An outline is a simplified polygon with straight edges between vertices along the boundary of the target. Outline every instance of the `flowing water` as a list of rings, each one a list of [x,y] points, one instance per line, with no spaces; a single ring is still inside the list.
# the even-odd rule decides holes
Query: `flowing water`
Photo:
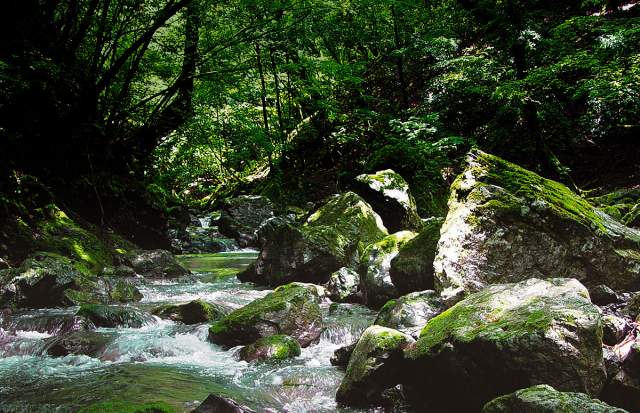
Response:
[[[247,363],[236,359],[237,348],[226,350],[207,341],[208,324],[189,326],[153,317],[141,328],[97,329],[107,344],[95,357],[81,356],[51,357],[44,354],[43,347],[49,337],[63,333],[87,328],[84,321],[74,316],[76,308],[26,311],[12,314],[0,314],[0,412],[72,412],[96,402],[115,401],[138,403],[162,401],[174,406],[178,412],[188,412],[211,393],[228,396],[259,411],[266,407],[287,412],[323,412],[346,411],[336,408],[334,395],[344,373],[330,365],[329,359],[335,349],[354,341],[372,321],[375,314],[361,306],[325,304],[323,308],[326,327],[319,342],[303,350],[298,358],[278,363]],[[134,306],[145,312],[161,304],[183,302],[198,298],[236,308],[267,294],[269,290],[239,282],[234,275],[254,259],[257,254],[250,252],[182,256],[181,261],[194,271],[195,277],[184,280],[148,280],[139,287],[145,298]]]

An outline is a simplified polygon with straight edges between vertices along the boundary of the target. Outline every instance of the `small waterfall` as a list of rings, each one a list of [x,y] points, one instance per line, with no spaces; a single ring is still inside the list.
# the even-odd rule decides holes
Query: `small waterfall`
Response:
[[[209,228],[210,226],[211,220],[211,216],[206,216],[204,217],[199,217],[198,220],[199,221],[202,228]]]

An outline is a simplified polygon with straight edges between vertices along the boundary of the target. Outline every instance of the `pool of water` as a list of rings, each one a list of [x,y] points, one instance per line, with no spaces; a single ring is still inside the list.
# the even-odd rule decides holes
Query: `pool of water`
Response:
[[[0,315],[0,412],[73,412],[92,403],[107,401],[121,401],[137,403],[162,401],[171,405],[179,412],[188,412],[211,393],[228,396],[257,410],[268,407],[287,412],[348,412],[336,406],[334,396],[344,372],[330,365],[329,359],[335,349],[354,341],[373,320],[375,314],[363,307],[345,304],[331,310],[326,303],[323,310],[326,327],[318,343],[303,349],[300,357],[279,363],[247,363],[236,359],[237,348],[227,350],[207,341],[207,324],[189,326],[153,317],[141,328],[97,329],[109,343],[96,357],[81,356],[51,357],[43,354],[43,346],[48,337],[82,328],[82,321],[73,316],[76,308],[26,311],[8,315]],[[193,271],[196,276],[183,280],[147,280],[140,288],[144,298],[136,307],[147,312],[160,304],[183,302],[198,298],[235,308],[267,294],[270,290],[239,282],[234,275],[254,260],[257,254],[249,252],[226,253],[182,256],[181,261]]]

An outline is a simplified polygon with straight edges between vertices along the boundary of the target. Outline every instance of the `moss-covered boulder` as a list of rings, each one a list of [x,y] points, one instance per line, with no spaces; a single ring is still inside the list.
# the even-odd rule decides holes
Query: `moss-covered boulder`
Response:
[[[374,324],[394,329],[400,331],[413,337],[418,338],[422,329],[428,321],[444,311],[445,307],[437,293],[431,289],[426,291],[416,292],[388,301],[381,309],[378,314]]]
[[[221,319],[227,315],[230,311],[226,308],[219,305],[201,300],[194,300],[190,302],[181,304],[168,304],[155,308],[152,313],[162,318],[181,322],[185,324],[196,324],[211,321],[216,321]]]
[[[391,262],[389,273],[392,281],[400,294],[406,294],[411,292],[428,290],[434,288],[434,270],[433,263],[436,255],[437,247],[440,236],[440,230],[444,221],[441,217],[428,220],[424,223],[418,235],[401,246],[397,255]]]
[[[293,338],[286,335],[279,335],[264,337],[251,344],[246,346],[241,349],[239,355],[240,359],[248,362],[269,360],[276,361],[297,357],[302,353],[298,341]]]
[[[396,257],[400,248],[410,240],[415,237],[415,233],[408,231],[402,231],[397,233],[390,235],[375,243],[367,247],[364,251],[361,258],[362,266],[360,272],[360,281],[363,300],[366,305],[373,308],[379,308],[389,300],[398,297],[400,294],[392,281],[390,274],[391,261]]]
[[[411,337],[396,330],[374,325],[365,330],[356,345],[350,358],[345,375],[336,394],[336,400],[341,404],[356,407],[364,407],[382,403],[382,395],[385,390],[393,387],[400,382],[403,371],[403,349],[414,341]]]
[[[143,294],[139,290],[135,284],[128,280],[122,279],[105,278],[101,280],[105,285],[111,303],[121,303],[138,302],[143,298]]]
[[[244,195],[234,198],[229,198],[222,201],[221,206],[221,215],[218,224],[220,231],[225,235],[236,240],[241,247],[253,247],[258,246],[256,232],[262,223],[274,216],[274,208],[272,203],[268,198],[261,196]]]
[[[3,286],[0,306],[8,306],[38,308],[70,306],[85,303],[109,302],[109,298],[103,287],[90,275],[85,267],[63,256],[53,253],[38,252],[33,254],[24,261],[19,267],[0,271],[0,286]]]
[[[144,313],[132,307],[124,306],[115,306],[96,304],[86,304],[80,306],[76,314],[77,316],[82,317],[90,321],[97,327],[101,327],[114,328],[118,327],[131,328],[139,328],[149,323],[153,322],[153,318],[150,314]]]
[[[562,391],[584,392],[592,396],[598,395],[605,382],[602,346],[602,324],[600,310],[590,302],[587,289],[574,279],[529,279],[516,284],[493,285],[468,297],[429,321],[424,327],[416,344],[406,351],[408,366],[404,388],[416,405],[425,409],[461,411],[477,411],[487,402],[498,396],[537,384],[546,383]],[[460,388],[464,388],[464,397],[460,397]]]
[[[331,299],[335,302],[347,302],[358,303],[362,301],[362,297],[360,293],[360,278],[357,272],[349,268],[343,267],[338,270],[331,275],[327,284],[326,283],[326,288]]]
[[[184,267],[179,263],[171,252],[160,249],[155,250],[150,250],[138,251],[130,253],[129,258],[131,265],[136,273],[144,277],[161,278],[176,278],[189,275],[190,271]]]
[[[316,289],[293,283],[278,288],[273,292],[262,298],[256,300],[243,307],[232,312],[221,320],[213,324],[209,330],[209,338],[212,342],[227,346],[245,345],[255,342],[261,338],[279,334],[289,335],[298,341],[301,346],[305,347],[318,339],[322,330],[322,318]]]
[[[482,413],[577,413],[626,413],[626,411],[621,409],[610,406],[603,402],[592,398],[585,394],[572,392],[561,392],[548,385],[538,385],[523,389],[515,392],[495,399],[484,406]]]
[[[626,227],[576,194],[560,183],[543,178],[532,172],[494,156],[475,150],[469,153],[466,169],[452,185],[448,214],[442,229],[436,258],[434,262],[436,289],[449,296],[459,290],[475,292],[492,283],[521,281],[528,278],[567,277],[576,278],[588,285],[605,284],[617,290],[630,291],[640,289],[640,232]]]
[[[354,191],[364,198],[382,218],[385,225],[391,232],[397,232],[403,230],[415,230],[420,228],[421,224],[421,220],[418,214],[415,201],[410,191],[407,182],[398,174],[392,170],[388,169],[371,174],[363,174],[356,177],[354,185]]]
[[[246,406],[240,404],[229,398],[211,394],[194,410],[190,413],[255,413],[255,411]]]
[[[304,225],[300,226],[285,218],[273,218],[267,221],[258,232],[261,251],[256,263],[239,275],[239,279],[266,285],[280,285],[293,281],[303,281],[321,284],[327,282],[331,274],[342,267],[357,268],[362,250],[368,245],[378,241],[388,234],[380,218],[362,198],[351,192],[349,192],[332,198],[323,206],[309,217]]]
[[[77,331],[67,334],[50,338],[45,341],[44,348],[44,353],[52,357],[63,357],[69,355],[84,355],[96,358],[100,357],[113,337],[107,334],[90,331]]]

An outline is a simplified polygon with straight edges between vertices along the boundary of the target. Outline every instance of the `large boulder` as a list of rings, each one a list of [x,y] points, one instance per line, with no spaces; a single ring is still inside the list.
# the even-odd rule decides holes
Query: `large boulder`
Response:
[[[244,195],[238,197],[225,199],[221,204],[221,215],[218,224],[220,231],[227,236],[236,240],[241,247],[251,247],[258,246],[256,232],[262,223],[273,216],[274,209],[272,203],[268,198],[261,196],[256,196]]]
[[[498,396],[537,384],[549,384],[561,391],[583,392],[593,396],[599,394],[606,380],[602,348],[602,324],[600,310],[590,302],[587,289],[574,279],[529,279],[516,284],[493,285],[464,299],[427,323],[415,345],[405,352],[408,366],[405,376],[404,389],[411,400],[422,409],[437,411],[478,411],[487,402]],[[462,388],[465,396],[459,396]]]
[[[383,403],[382,395],[385,390],[393,387],[400,382],[403,374],[403,350],[414,341],[411,337],[396,330],[374,325],[365,330],[356,345],[350,358],[345,375],[336,394],[336,400],[342,404],[355,407],[364,407],[372,405],[378,405]]]
[[[245,345],[255,342],[261,338],[279,334],[289,335],[298,341],[303,348],[318,339],[322,330],[322,318],[316,289],[296,283],[292,283],[278,288],[273,292],[262,298],[256,300],[243,307],[232,312],[221,320],[213,324],[209,330],[209,338],[212,342],[227,346]]]
[[[390,274],[391,261],[398,255],[399,249],[406,243],[412,239],[416,234],[409,231],[403,231],[390,235],[375,243],[367,247],[363,252],[361,260],[362,264],[360,282],[364,303],[368,306],[374,308],[379,308],[389,300],[398,297],[400,294],[393,283]]]
[[[212,394],[211,394],[195,409],[190,413],[255,413],[255,411],[245,406],[239,404],[232,399]]]
[[[44,346],[44,352],[48,355],[54,357],[63,357],[69,355],[84,355],[96,358],[100,357],[113,337],[107,334],[90,331],[78,331],[67,334],[47,339]]]
[[[327,284],[326,283],[326,288],[331,299],[335,302],[349,302],[358,303],[362,301],[362,297],[360,291],[360,278],[357,272],[349,268],[343,267],[338,270],[331,275]]]
[[[302,353],[298,341],[293,338],[286,335],[274,335],[258,339],[256,342],[242,348],[239,354],[240,359],[248,362],[257,361],[263,361],[267,360],[276,361],[297,357]]]
[[[397,232],[403,230],[415,230],[420,228],[421,224],[421,220],[418,214],[415,201],[409,190],[409,186],[403,178],[392,170],[388,169],[377,172],[373,174],[363,174],[356,177],[354,185],[354,190],[365,199],[382,218],[383,222],[390,232]]]
[[[374,324],[395,329],[416,338],[418,338],[422,329],[428,321],[438,315],[446,309],[439,296],[435,291],[431,290],[416,292],[388,301],[381,309],[378,314]]]
[[[136,273],[144,277],[161,278],[176,278],[189,275],[190,271],[182,266],[176,259],[172,253],[166,250],[158,249],[156,250],[148,250],[132,252],[129,256],[130,263]]]
[[[131,328],[139,328],[154,321],[153,317],[132,307],[124,306],[113,306],[97,304],[86,304],[80,306],[76,314],[77,316],[82,317],[90,321],[97,327],[101,327],[114,328],[118,327]]]
[[[440,230],[444,221],[442,218],[437,218],[426,221],[417,236],[404,244],[400,249],[396,257],[392,260],[389,272],[392,281],[399,293],[406,294],[411,292],[428,290],[434,288],[434,269],[433,264],[437,249],[438,242],[440,238]]]
[[[559,392],[552,387],[547,385],[537,385],[497,398],[485,405],[481,413],[576,413],[626,413],[626,411],[618,408],[612,407],[601,401],[591,398],[587,395],[582,393],[568,392]]]
[[[162,318],[181,322],[185,324],[196,324],[211,321],[216,321],[221,319],[229,313],[228,309],[219,305],[198,299],[187,303],[177,304],[168,304],[155,308],[152,313]]]
[[[105,302],[110,300],[105,290],[96,282],[95,277],[90,276],[84,267],[69,259],[54,253],[39,252],[31,255],[17,268],[0,271],[0,286],[4,286],[0,292],[0,306],[10,306],[34,308],[57,307],[71,306],[87,302]]]
[[[619,358],[619,364],[615,366],[614,370],[610,372],[610,379],[602,394],[601,398],[610,404],[624,408],[633,413],[640,412],[640,341],[632,341],[628,345],[624,345],[618,348]]]
[[[490,284],[505,282],[517,282],[528,278],[567,277],[575,278],[589,285],[605,284],[616,290],[632,291],[640,289],[640,232],[626,227],[605,213],[599,210],[558,182],[552,181],[499,158],[474,149],[468,156],[468,166],[452,185],[448,214],[442,228],[437,255],[434,261],[436,289],[447,295],[452,295],[461,290],[467,293],[477,291]]]
[[[270,285],[280,285],[293,281],[324,283],[328,281],[330,275],[342,267],[356,268],[359,263],[360,254],[365,247],[382,239],[387,233],[381,219],[362,198],[351,192],[349,192],[332,198],[323,206],[308,218],[304,225],[300,226],[285,218],[273,218],[264,223],[258,232],[261,251],[257,261],[245,271],[238,275],[241,280]]]

